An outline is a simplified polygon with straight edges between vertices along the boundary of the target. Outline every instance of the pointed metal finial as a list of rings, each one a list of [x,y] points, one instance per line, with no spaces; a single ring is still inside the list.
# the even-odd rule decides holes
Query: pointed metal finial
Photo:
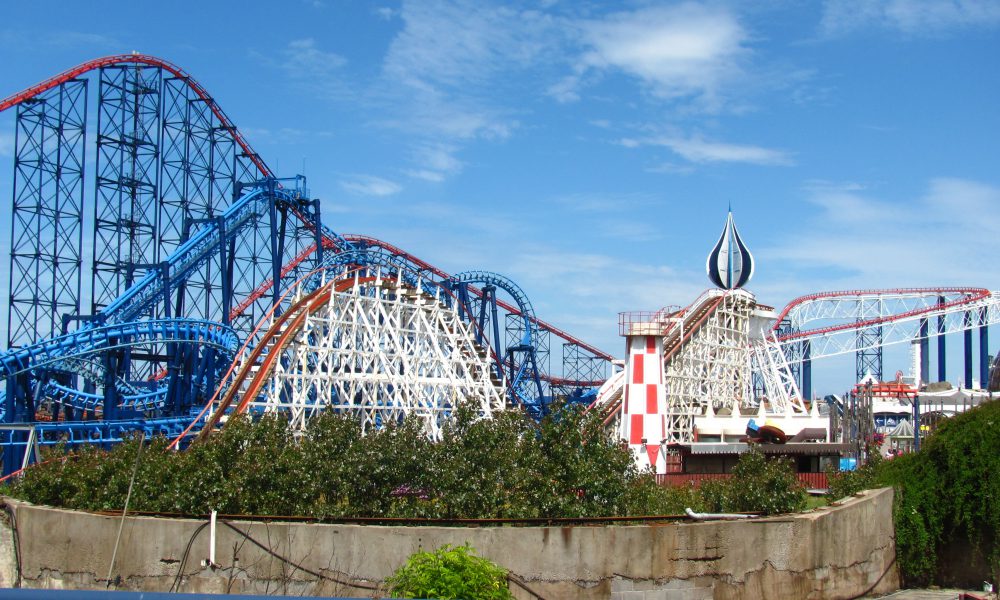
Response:
[[[749,250],[741,239],[737,230],[730,209],[721,237],[708,257],[706,267],[709,278],[718,287],[724,289],[734,289],[742,287],[749,281],[753,274],[754,268],[754,260]]]

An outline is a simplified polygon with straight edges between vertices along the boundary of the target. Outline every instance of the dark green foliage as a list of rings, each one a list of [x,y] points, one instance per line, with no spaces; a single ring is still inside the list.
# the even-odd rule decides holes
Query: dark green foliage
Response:
[[[768,458],[755,446],[751,446],[749,451],[741,455],[729,479],[703,482],[701,492],[708,512],[761,512],[765,514],[789,513],[802,510],[806,504],[806,495],[803,485],[796,479],[795,470],[789,458]]]
[[[644,474],[630,486],[626,492],[625,504],[629,507],[630,514],[641,515],[684,515],[686,507],[701,513],[705,509],[705,504],[700,490],[692,486],[662,486],[657,484],[654,477],[650,474]]]
[[[475,555],[471,547],[465,545],[453,548],[446,544],[433,552],[417,552],[387,580],[393,598],[420,598],[478,600],[504,600],[513,598],[506,582],[507,574],[505,570],[486,559]]]
[[[295,515],[322,519],[363,517],[438,518],[537,518],[683,514],[688,507],[698,510],[785,512],[800,508],[802,493],[787,465],[750,453],[740,460],[733,484],[708,484],[705,494],[688,487],[668,488],[657,485],[651,473],[639,473],[627,447],[604,434],[599,419],[577,407],[565,407],[538,423],[515,411],[499,413],[492,419],[479,419],[472,410],[460,409],[438,444],[429,442],[420,422],[414,420],[362,434],[357,422],[330,413],[313,420],[301,437],[292,436],[281,417],[235,418],[220,432],[182,452],[167,451],[165,439],[146,440],[130,504],[130,510],[204,515],[214,509],[224,514]],[[7,490],[10,495],[36,503],[95,510],[117,510],[123,507],[139,442],[135,438],[108,452],[87,448],[30,469]]]
[[[941,552],[951,543],[966,543],[971,550],[985,559],[989,573],[982,573],[980,578],[996,581],[1000,578],[1000,546],[996,536],[1000,529],[1000,402],[992,401],[943,422],[934,433],[924,441],[920,452],[885,461],[879,469],[878,480],[881,485],[893,485],[897,491],[894,513],[898,557],[906,584],[919,585],[931,582],[950,584],[949,573],[941,571]]]
[[[835,500],[851,496],[863,490],[878,487],[878,477],[883,460],[877,446],[869,446],[867,453],[868,459],[859,467],[850,471],[834,471],[828,472],[828,498]]]

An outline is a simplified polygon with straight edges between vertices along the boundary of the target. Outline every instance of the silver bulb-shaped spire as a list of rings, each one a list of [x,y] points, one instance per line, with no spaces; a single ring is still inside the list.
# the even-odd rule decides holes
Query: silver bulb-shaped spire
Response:
[[[725,289],[733,289],[743,287],[752,277],[754,269],[754,260],[749,250],[741,239],[735,225],[732,212],[729,212],[724,229],[717,243],[708,257],[706,268],[709,278],[717,287]]]

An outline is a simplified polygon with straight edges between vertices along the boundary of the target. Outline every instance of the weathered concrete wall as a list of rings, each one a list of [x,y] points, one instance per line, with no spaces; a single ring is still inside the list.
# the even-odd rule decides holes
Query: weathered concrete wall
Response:
[[[209,556],[209,529],[204,521],[129,517],[125,521],[113,574],[121,577],[118,589],[200,592],[267,593],[374,596],[378,585],[415,550],[470,543],[479,553],[511,570],[544,599],[611,598],[618,600],[651,600],[717,598],[845,598],[894,590],[898,585],[891,514],[892,490],[875,490],[830,507],[799,515],[746,521],[615,526],[448,528],[267,523],[236,521],[217,527],[216,567],[203,567],[201,561]],[[12,586],[20,572],[21,586],[37,588],[104,588],[121,519],[6,501],[16,523],[0,530],[0,586]],[[533,597],[514,587],[519,598]]]

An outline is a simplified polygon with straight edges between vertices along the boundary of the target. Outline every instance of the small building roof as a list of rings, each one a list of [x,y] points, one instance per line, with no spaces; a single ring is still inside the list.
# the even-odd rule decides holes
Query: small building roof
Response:
[[[764,454],[775,455],[838,455],[850,451],[852,445],[840,443],[788,443],[784,444],[755,444]],[[737,455],[748,451],[751,444],[739,442],[723,442],[721,443],[705,443],[679,444],[679,448],[693,455]]]

